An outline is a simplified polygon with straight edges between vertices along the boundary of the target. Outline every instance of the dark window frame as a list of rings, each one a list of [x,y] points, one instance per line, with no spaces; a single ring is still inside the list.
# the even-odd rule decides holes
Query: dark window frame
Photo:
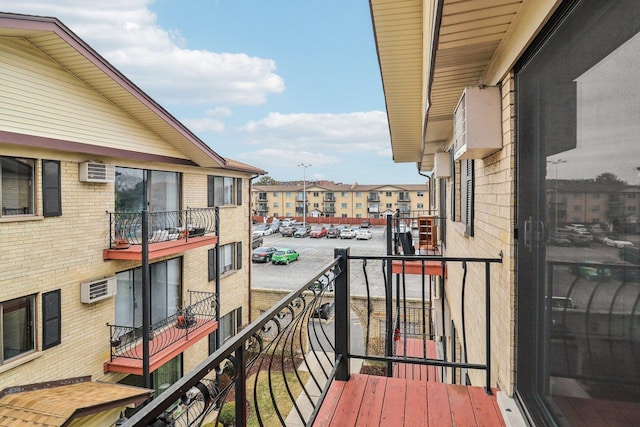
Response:
[[[45,217],[54,217],[62,215],[61,184],[61,162],[54,160],[46,160],[42,159],[42,181],[43,215]]]

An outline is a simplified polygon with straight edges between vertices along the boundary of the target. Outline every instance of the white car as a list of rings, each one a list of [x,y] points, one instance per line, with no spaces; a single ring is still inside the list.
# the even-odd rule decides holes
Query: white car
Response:
[[[618,248],[628,247],[632,247],[633,245],[632,241],[617,240],[607,237],[603,239],[602,238],[602,243],[608,246],[612,246]]]
[[[257,226],[256,227],[252,233],[253,237],[259,237],[271,235],[273,231],[269,225],[265,224],[261,224]]]
[[[356,231],[356,233],[355,238],[358,240],[368,240],[372,238],[372,232],[367,229],[360,229]]]
[[[356,230],[352,228],[345,227],[345,228],[341,230],[339,235],[340,239],[351,239],[355,237],[356,235]]]

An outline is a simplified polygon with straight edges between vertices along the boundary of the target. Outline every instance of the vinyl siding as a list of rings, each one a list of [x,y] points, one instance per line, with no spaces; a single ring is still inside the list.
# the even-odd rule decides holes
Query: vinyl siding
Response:
[[[25,41],[5,41],[0,47],[0,65],[2,72],[0,83],[0,90],[3,95],[0,99],[0,130],[132,151],[146,152],[180,158],[186,158],[183,154],[115,106],[90,87],[63,69]]]

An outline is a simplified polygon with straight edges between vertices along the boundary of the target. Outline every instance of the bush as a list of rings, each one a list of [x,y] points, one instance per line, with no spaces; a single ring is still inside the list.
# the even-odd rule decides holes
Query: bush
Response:
[[[218,422],[223,424],[225,427],[230,426],[235,426],[235,402],[228,402],[223,405],[223,407],[218,416]]]

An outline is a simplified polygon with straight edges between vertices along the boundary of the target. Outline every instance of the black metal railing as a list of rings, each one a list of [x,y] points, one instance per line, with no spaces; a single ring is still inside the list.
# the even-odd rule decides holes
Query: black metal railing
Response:
[[[304,408],[317,408],[321,401],[314,397],[314,390],[328,390],[328,383],[335,374],[334,348],[326,322],[322,322],[327,304],[331,305],[333,300],[330,296],[338,278],[344,276],[346,258],[337,258],[325,266],[314,278],[290,294],[229,340],[199,365],[127,421],[127,426],[166,425],[191,426],[211,421],[244,426],[252,418],[257,425],[284,425],[288,415],[307,424],[314,413]]]
[[[216,294],[207,292],[189,291],[189,304],[175,313],[150,326],[150,332],[149,357],[154,356],[171,345],[183,339],[188,339],[189,334],[200,328],[204,327],[215,321],[218,308],[218,299]],[[142,339],[143,331],[141,326],[135,327],[111,324],[107,324],[110,330],[111,361],[118,357],[141,360],[143,359]]]
[[[502,262],[501,258],[494,259],[391,255],[383,256],[351,256],[348,249],[335,249],[335,258],[311,280],[291,293],[228,341],[199,365],[133,416],[126,425],[172,425],[199,425],[203,422],[231,422],[241,427],[253,421],[259,425],[286,425],[289,421],[312,425],[333,380],[348,380],[350,359],[361,359],[366,363],[382,366],[383,375],[392,375],[394,363],[438,366],[444,379],[447,368],[451,373],[449,379],[454,381],[462,370],[485,370],[487,393],[491,384],[491,265]],[[433,326],[437,321],[435,301],[440,301],[440,323],[444,324],[445,272],[459,267],[462,271],[461,296],[454,299],[462,301],[461,313],[465,312],[465,293],[473,286],[484,295],[484,343],[485,361],[468,361],[466,347],[460,355],[447,356],[446,351],[435,357],[427,354],[426,343],[431,340],[445,342],[449,339],[443,330],[436,332]],[[351,350],[351,312],[358,312],[363,326],[363,348]],[[408,354],[396,347],[409,338],[418,338],[426,345],[422,355]],[[350,282],[355,265],[362,269],[362,282]],[[467,270],[476,269],[474,277],[483,277],[484,281],[471,283],[467,278]],[[362,285],[364,295],[351,295],[353,289]],[[409,266],[422,270],[422,274],[409,274]],[[333,317],[334,326],[330,328],[322,319]],[[463,314],[462,335],[466,342],[466,322]],[[321,391],[320,398],[313,397],[312,389]],[[480,301],[474,300],[473,305],[476,310]]]
[[[547,294],[544,299],[545,305],[547,338],[549,343],[546,347],[550,364],[550,376],[564,378],[587,384],[591,391],[606,397],[613,390],[633,390],[635,394],[640,388],[640,367],[637,362],[640,357],[640,266],[626,262],[564,261],[547,261]]]
[[[149,243],[154,243],[175,240],[187,240],[191,237],[199,237],[208,234],[216,234],[216,219],[218,215],[218,208],[189,208],[185,210],[172,211],[127,213],[123,212],[109,212],[110,226],[110,248],[121,248],[121,245],[142,244],[143,239],[142,232],[143,215],[148,215],[148,231],[147,236]]]

